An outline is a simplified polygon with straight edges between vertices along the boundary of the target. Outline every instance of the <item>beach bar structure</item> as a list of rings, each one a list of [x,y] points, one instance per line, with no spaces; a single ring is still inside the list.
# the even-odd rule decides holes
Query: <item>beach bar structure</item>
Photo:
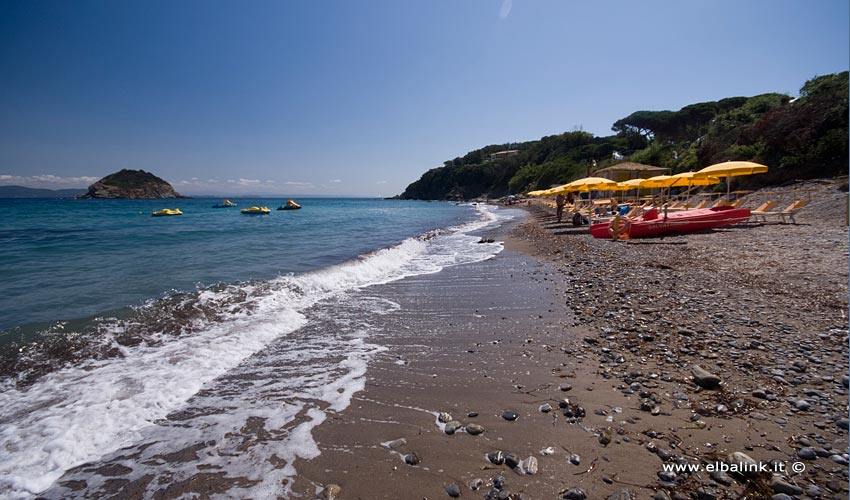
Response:
[[[632,162],[623,162],[595,171],[592,176],[605,178],[618,182],[623,182],[631,179],[642,178],[647,178],[670,173],[670,169],[666,168],[648,165]]]

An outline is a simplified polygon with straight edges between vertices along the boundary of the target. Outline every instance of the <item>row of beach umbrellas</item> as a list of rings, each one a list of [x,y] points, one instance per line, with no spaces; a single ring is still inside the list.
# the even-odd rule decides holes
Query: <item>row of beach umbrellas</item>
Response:
[[[662,175],[644,179],[633,179],[623,182],[617,182],[609,179],[598,177],[588,177],[560,186],[548,189],[529,192],[528,196],[547,197],[570,192],[613,191],[622,191],[643,188],[663,188],[703,186],[718,184],[721,177],[726,177],[727,197],[730,193],[731,177],[764,173],[768,172],[768,167],[757,163],[740,161],[731,161],[713,165],[696,172],[688,172],[672,175]]]

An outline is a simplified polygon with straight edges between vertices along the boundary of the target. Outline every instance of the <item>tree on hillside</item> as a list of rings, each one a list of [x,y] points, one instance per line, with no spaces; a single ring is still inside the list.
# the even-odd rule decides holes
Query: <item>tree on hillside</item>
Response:
[[[848,72],[812,78],[801,87],[800,98],[792,101],[788,95],[772,93],[749,97],[733,97],[688,105],[677,111],[638,111],[616,122],[611,128],[618,134],[607,137],[596,137],[580,130],[543,137],[536,141],[486,146],[445,162],[443,167],[429,170],[407,188],[401,198],[450,199],[501,195],[545,188],[573,180],[586,174],[588,165],[597,160],[600,167],[609,166],[614,151],[628,154],[633,161],[671,168],[674,173],[699,168],[727,160],[751,160],[768,165],[771,169],[767,175],[748,177],[740,183],[776,183],[791,178],[806,178],[846,173],[848,152]],[[496,159],[489,155],[507,149],[517,150],[516,154]]]

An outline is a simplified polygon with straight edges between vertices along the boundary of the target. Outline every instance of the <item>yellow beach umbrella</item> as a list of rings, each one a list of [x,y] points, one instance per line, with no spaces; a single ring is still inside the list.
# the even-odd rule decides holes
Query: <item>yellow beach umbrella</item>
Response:
[[[686,172],[672,175],[671,179],[675,179],[669,187],[698,186],[703,186],[718,184],[720,181],[719,177],[711,176],[702,177],[696,172]]]
[[[640,188],[642,183],[647,179],[637,178],[635,179],[631,179],[618,183],[624,186],[628,186],[628,189],[631,189]]]
[[[662,190],[660,194],[663,195],[663,189],[670,187],[671,183],[675,181],[671,176],[667,175],[660,175],[644,179],[640,186],[640,187],[653,189],[654,188],[659,188]]]
[[[527,193],[528,196],[535,197],[544,196],[544,192],[545,194],[546,190],[536,190]]]
[[[731,191],[730,187],[731,181],[731,177],[758,174],[768,172],[768,167],[757,163],[744,161],[729,161],[709,166],[697,172],[697,177],[706,177],[710,176],[723,177],[727,177],[727,198]]]
[[[590,193],[588,197],[588,202],[592,202],[592,191],[597,190],[609,190],[617,186],[617,182],[609,179],[598,177],[585,177],[587,178],[578,179],[560,187],[564,192],[569,191],[573,191],[586,192]]]
[[[630,190],[635,188],[634,186],[626,184],[623,182],[618,182],[616,186],[608,188],[609,190],[616,191],[625,191]]]
[[[639,189],[641,188],[641,184],[647,179],[637,178],[635,179],[631,179],[618,183],[620,185],[625,187],[623,188],[627,190],[636,189],[636,200],[639,195]]]
[[[617,186],[617,182],[609,179],[598,177],[588,177],[576,180],[562,187],[568,188],[568,190],[582,191],[603,190],[608,190]]]
[[[569,189],[568,184],[564,184],[566,185],[557,186],[550,189],[546,191],[546,196],[552,196],[560,194],[564,194],[570,191],[577,191],[574,189]]]
[[[659,175],[647,179],[643,179],[641,183],[640,182],[640,187],[645,188],[665,188],[670,187],[675,180],[671,180],[672,176],[666,175]]]
[[[691,188],[695,186],[705,186],[717,184],[720,182],[720,178],[712,176],[700,177],[697,172],[685,172],[670,176],[673,181],[670,187],[680,187],[687,186],[687,194],[686,203],[689,202],[691,193]]]

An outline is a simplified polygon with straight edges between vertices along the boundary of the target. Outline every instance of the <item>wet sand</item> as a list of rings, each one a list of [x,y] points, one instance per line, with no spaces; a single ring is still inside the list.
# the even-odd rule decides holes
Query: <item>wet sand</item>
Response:
[[[344,410],[313,431],[322,453],[315,459],[294,463],[300,474],[292,489],[310,499],[329,484],[339,485],[338,499],[442,499],[457,494],[480,498],[847,498],[847,233],[843,194],[833,182],[814,185],[821,191],[809,210],[798,214],[798,225],[756,224],[676,237],[628,242],[599,241],[569,225],[555,223],[553,213],[542,207],[528,206],[530,217],[506,233],[483,234],[506,241],[506,250],[490,261],[387,285],[401,308],[387,317],[379,343],[389,347],[370,367],[366,389]],[[740,476],[704,472],[664,474],[662,464],[727,462],[736,451],[761,462],[778,461],[788,467],[783,473]],[[488,461],[485,454],[496,451],[537,459],[539,471],[532,475]],[[447,412],[462,424],[477,423],[485,428],[481,435],[445,434],[437,422],[437,412]],[[720,378],[720,386],[708,390],[696,384],[695,365]],[[573,416],[580,405],[587,414],[579,419],[566,417],[558,402]],[[402,458],[414,452],[421,462],[409,466]],[[518,413],[514,422],[501,418],[506,409]],[[802,474],[789,470],[794,461],[806,466]],[[474,491],[468,486],[478,478],[484,485]],[[402,439],[393,449],[381,444]],[[540,454],[550,446],[555,454]]]

